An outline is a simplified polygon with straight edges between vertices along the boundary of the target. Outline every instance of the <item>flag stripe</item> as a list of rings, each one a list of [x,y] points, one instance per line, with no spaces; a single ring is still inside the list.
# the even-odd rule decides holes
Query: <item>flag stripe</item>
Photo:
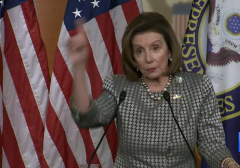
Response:
[[[92,49],[90,45],[90,43],[86,44],[88,45],[90,49],[89,52],[88,65],[86,69],[87,71],[91,88],[91,93],[88,94],[92,94],[93,99],[97,99],[100,94],[102,91],[102,80],[100,75],[95,61],[93,55]],[[83,139],[86,149],[89,149],[86,151],[87,159],[87,164],[90,159],[95,149],[96,145],[99,142],[91,140],[93,139],[97,139],[94,136],[94,131],[85,129],[80,129],[80,132],[83,138]],[[100,164],[99,158],[97,156],[99,155],[95,155],[92,162],[94,164]],[[71,31],[69,32],[70,36],[72,36],[77,32]],[[93,143],[95,142],[95,144]],[[87,37],[87,34],[86,35]],[[96,84],[98,85],[95,85]]]
[[[127,26],[127,23],[121,6],[117,6],[117,7],[109,11],[113,24],[114,28],[115,35],[120,53],[122,50],[122,46],[121,46],[123,34],[124,34],[124,31]]]
[[[66,65],[65,60],[64,60],[62,55],[58,48],[57,49],[55,55],[56,62],[55,60],[54,65],[54,67],[53,72],[61,89],[61,90],[63,93],[67,103],[70,105],[69,103],[70,103],[69,101],[72,94],[72,87],[68,87],[71,86],[73,79],[71,75],[67,66]]]
[[[47,124],[48,130],[64,162],[65,166],[70,167],[74,166],[72,165],[77,165],[77,162],[68,143],[63,124],[58,117],[59,116],[60,116],[63,111],[64,110],[58,110],[56,114],[54,108],[55,107],[56,109],[56,104],[52,104],[52,102],[51,102],[51,106],[49,107],[47,119]],[[71,87],[70,88],[72,81],[72,77],[60,52],[57,47],[57,49],[55,55],[55,59],[53,73],[52,78],[55,77],[57,82],[52,82],[51,86],[51,90],[53,89],[52,87],[56,87],[56,84],[59,88],[58,91],[63,93],[64,97],[66,101],[67,105],[69,105],[69,99],[72,92]],[[50,101],[52,101],[53,97],[53,95],[55,99],[58,98],[54,96],[52,92],[50,92]],[[70,111],[69,110],[64,112],[66,113]],[[59,106],[62,107],[62,105]]]
[[[186,21],[185,22],[185,31],[184,36],[185,36],[187,28],[189,16],[187,14],[185,17]]]
[[[44,151],[43,149],[45,159],[48,164],[50,168],[54,167],[61,168],[65,168],[65,166],[63,160],[63,159],[60,154],[56,146],[55,145],[55,144],[49,133],[48,129],[48,125],[46,123],[46,127],[44,137]],[[50,120],[52,121],[51,118]]]
[[[93,98],[94,99],[98,98],[98,95],[100,95],[102,86],[102,80],[98,70],[95,62],[94,59],[92,50],[90,49],[89,57],[88,61],[88,65],[86,69],[89,79],[91,90],[91,94]],[[88,164],[89,160],[95,149],[91,136],[89,130],[85,129],[80,129],[81,134],[83,138],[84,143],[87,150],[86,152],[87,154],[87,162]],[[94,164],[99,164],[100,162],[97,156],[95,156],[92,162]],[[90,46],[89,42],[88,45],[89,46]],[[96,84],[98,85],[93,85]]]
[[[44,161],[42,150],[43,134],[44,128],[38,108],[30,85],[28,77],[25,70],[19,49],[17,45],[17,42],[14,35],[17,35],[18,38],[21,38],[21,33],[23,36],[25,31],[23,31],[19,34],[12,29],[12,24],[18,22],[12,18],[11,23],[8,16],[8,12],[11,15],[16,14],[14,15],[19,15],[19,13],[15,13],[18,7],[16,7],[5,13],[4,19],[5,25],[8,29],[5,29],[5,41],[4,52],[9,69],[17,92],[17,96],[21,105],[26,121],[28,127],[30,132],[31,138],[33,141],[34,146],[36,150],[38,158],[40,161]],[[23,45],[19,40],[18,43],[20,46],[21,51],[24,52]],[[34,165],[36,166],[39,164],[37,159]],[[19,28],[16,24],[15,30]],[[42,162],[41,166],[45,167],[43,162]],[[34,158],[32,158],[31,163],[33,163]],[[21,25],[25,25],[23,22]],[[37,155],[32,155],[33,157]],[[21,76],[21,78],[18,77]],[[8,113],[9,112],[7,108]],[[30,68],[32,67],[27,67]],[[22,142],[17,142],[20,143]]]
[[[118,147],[118,135],[117,131],[116,124],[114,121],[110,126],[108,132],[106,133],[107,141],[108,139],[108,144],[110,148],[112,155],[113,161],[115,161]],[[104,127],[104,130],[106,130],[106,127]]]
[[[6,155],[8,164],[12,167],[25,168],[25,166],[23,162],[21,154],[19,150],[18,144],[16,140],[16,138],[14,134],[14,131],[10,122],[5,106],[3,106],[3,117],[4,123],[3,128],[4,126],[3,133],[3,148]],[[14,154],[13,152],[14,150]],[[12,145],[9,145],[10,144]]]
[[[72,78],[73,77],[72,70],[72,65],[69,59],[68,51],[67,50],[66,45],[67,43],[70,39],[70,35],[67,30],[63,22],[62,27],[60,33],[59,39],[58,42],[58,48],[55,53],[55,54],[59,54],[60,52],[60,55],[64,61],[63,63],[66,64],[66,65],[68,69],[68,73],[72,74],[70,75],[72,76],[68,78]],[[61,70],[62,74],[63,73],[65,72],[60,69],[56,69],[56,71]],[[60,73],[59,75],[61,75]]]
[[[78,129],[71,120],[69,105],[69,100],[72,93],[73,72],[71,63],[68,56],[66,45],[70,37],[75,35],[76,31],[71,28],[72,23],[68,22],[74,15],[68,12],[74,10],[70,4],[67,8],[65,16],[65,22],[63,22],[59,38],[58,47],[55,56],[55,60],[54,67],[50,89],[50,95],[51,109],[49,109],[51,114],[47,116],[47,127],[50,131],[45,133],[46,140],[51,137],[53,141],[45,146],[44,147],[44,155],[47,151],[47,145],[55,144],[57,148],[52,147],[52,148],[56,154],[62,157],[62,161],[65,165],[69,160],[67,154],[63,154],[59,148],[64,148],[68,150],[64,153],[69,153],[80,164],[84,164],[88,162],[102,135],[105,128],[103,127],[95,129]],[[105,77],[113,74],[114,73],[122,73],[121,68],[121,39],[125,28],[132,19],[140,13],[138,9],[141,5],[140,1],[133,0],[125,4],[124,9],[120,6],[112,9],[109,13],[105,11],[103,13],[92,19],[88,18],[86,23],[83,26],[87,36],[90,48],[87,68],[86,69],[86,77],[88,84],[88,90],[94,99],[98,98],[102,91],[102,84]],[[100,167],[114,167],[114,162],[117,151],[117,133],[115,124],[112,124],[109,131],[104,139],[93,160],[92,164],[100,164]],[[88,2],[81,1],[86,7],[93,7],[86,3]],[[80,144],[79,150],[72,148]],[[126,15],[132,15],[127,17],[129,22],[126,21]],[[64,136],[60,136],[55,133],[64,134]],[[86,11],[85,7],[82,13],[83,15]],[[66,27],[67,27],[72,31],[67,31]],[[55,120],[52,119],[54,113]],[[133,14],[134,10],[138,12]],[[58,136],[61,138],[54,139]],[[47,159],[48,163],[52,162]],[[55,141],[63,141],[60,143]],[[81,8],[76,8],[80,11]],[[75,132],[76,137],[73,136]],[[119,14],[115,14],[116,11]],[[120,21],[121,18],[124,21]],[[67,164],[66,167],[70,167]],[[53,121],[57,123],[52,123]]]
[[[37,23],[33,18],[29,20],[21,19],[15,19],[17,14],[24,17],[21,18],[25,18],[27,17],[23,14],[31,15],[26,18],[34,16],[34,14],[28,12],[28,5],[27,7],[29,1],[26,2],[21,5],[24,6],[25,12],[24,14],[20,6],[16,7],[9,12],[10,13],[9,15],[14,32],[16,37],[17,42],[27,75],[29,80],[33,95],[36,100],[37,107],[39,110],[43,123],[45,123],[46,119],[45,118],[47,109],[48,99],[48,87],[45,80],[41,79],[45,79],[38,59],[32,39],[35,39],[36,35],[40,35],[33,29],[32,29],[30,25],[37,24]],[[43,43],[38,42],[35,40],[37,46],[42,46],[43,48]],[[41,135],[40,143],[38,144],[42,144],[43,140],[43,131]],[[42,55],[45,59],[46,64],[47,64],[47,60],[46,55]],[[38,147],[42,150],[42,145]],[[37,36],[36,38],[40,39],[40,36]],[[44,158],[41,162],[45,162]],[[44,125],[42,125],[43,129],[44,131]],[[32,8],[34,9],[34,5],[33,4]],[[49,80],[49,75],[48,77],[48,82]],[[18,25],[23,25],[21,26]],[[27,29],[25,28],[28,27]],[[32,35],[33,37],[30,36]]]
[[[109,12],[107,12],[95,18],[98,24],[99,28],[105,43],[108,53],[110,57],[111,62],[113,69],[113,73],[116,74],[123,74],[122,68],[121,65],[121,55],[120,51],[118,47],[117,41],[115,37],[114,29],[112,20]],[[114,122],[109,128],[109,130],[106,134],[106,138],[107,138],[110,149],[113,156],[112,156],[114,161],[115,159],[117,150],[116,146],[118,146],[117,139],[118,141],[118,137],[117,130]],[[104,28],[107,27],[108,27],[108,29]]]
[[[110,75],[114,73],[113,72],[110,59],[105,43],[103,42],[104,40],[102,36],[95,18],[91,20],[83,25],[85,30],[88,30],[86,31],[85,31],[89,41],[93,53],[94,59],[96,63],[99,73],[101,77],[102,81],[106,78],[105,77]]]
[[[176,35],[176,33],[175,29],[176,23],[175,18],[176,20],[175,15],[173,15],[172,20],[172,27]]]
[[[10,168],[10,165],[9,165],[4,151],[3,149],[2,158],[2,168]]]
[[[26,107],[28,117],[30,117],[29,124],[33,126],[30,130],[34,130],[31,133],[32,137],[40,162],[42,168],[48,168],[45,160],[43,156],[43,144],[44,128],[43,121],[45,124],[45,117],[47,108],[48,98],[48,89],[45,81],[42,73],[42,69],[39,63],[34,46],[31,39],[32,39],[29,33],[30,32],[33,37],[37,35],[39,39],[40,38],[39,34],[32,29],[30,25],[37,24],[36,20],[36,16],[34,12],[29,11],[31,3],[27,3],[30,1],[27,2],[8,11],[9,16],[10,20],[14,33],[16,37],[17,44],[23,61],[25,70],[27,74],[26,78],[26,82],[30,84],[28,90],[30,92],[26,92],[32,101],[33,105],[32,109],[27,109]],[[36,109],[36,116],[29,114],[32,114],[31,110],[33,110]],[[30,20],[25,20],[26,16],[23,14],[29,15]],[[32,9],[35,11],[33,2],[32,4]],[[22,10],[22,6],[25,10],[25,14]],[[44,44],[37,44],[38,46],[42,46]],[[26,104],[28,101],[26,98],[25,100]],[[37,126],[35,123],[35,121],[39,124]],[[15,17],[19,16],[21,19]],[[32,97],[29,95],[33,93]],[[34,17],[35,15],[35,19],[30,17]],[[44,60],[47,60],[46,56]],[[31,119],[37,119],[34,121]],[[42,120],[41,122],[40,117]]]
[[[49,133],[61,156],[65,165],[65,167],[77,167],[77,162],[72,152],[66,139],[66,135],[62,126],[51,104],[50,103],[48,110],[48,114],[46,124],[47,122],[47,126]]]
[[[3,64],[2,57],[1,44],[1,40],[0,41],[0,71],[1,69],[0,74],[0,165],[2,165],[3,160],[2,156],[3,158],[3,138],[2,134],[3,130],[3,96],[2,92],[3,88],[2,85],[3,87]],[[2,23],[2,19],[0,19],[0,24]],[[0,38],[1,39],[1,37]]]
[[[56,57],[54,58],[58,61],[55,61],[54,70],[53,69],[55,77],[56,75],[57,82],[58,82],[62,92],[64,93],[64,96],[67,101],[67,102],[69,106],[69,100],[72,93],[72,88],[70,87],[68,87],[72,85],[72,77],[69,71],[65,61],[62,56],[59,50],[58,51],[57,49],[58,53],[56,53]],[[89,132],[85,132],[85,131],[80,129],[81,134],[84,134],[84,138],[87,138],[85,139],[84,140],[85,146],[92,146],[92,151],[87,152],[87,159],[90,159],[92,152],[93,154],[94,149],[93,144],[92,144]],[[99,160],[97,159],[92,163],[99,163]],[[61,110],[56,110],[59,112],[61,112]],[[70,111],[69,109],[69,113],[70,115]],[[64,50],[63,48],[62,51]],[[88,133],[88,137],[87,135]],[[83,138],[83,135],[82,136]]]
[[[37,158],[33,157],[37,155],[31,138],[25,118],[16,92],[12,78],[5,59],[3,61],[4,68],[3,71],[4,75],[3,86],[4,90],[3,91],[3,96],[5,97],[4,102],[9,118],[10,121],[15,134],[17,143],[20,144],[19,149],[21,154],[25,153],[25,157],[23,158],[25,166],[40,166]],[[15,155],[15,152],[16,154],[15,148],[11,148],[10,155]],[[11,139],[4,138],[4,141],[9,142],[11,142]],[[13,102],[15,102],[14,104],[13,106]]]
[[[61,91],[57,81],[53,73],[52,80],[53,82],[51,83],[56,83],[55,87],[52,86],[50,98],[51,103],[54,110],[58,112],[57,115],[65,132],[67,139],[67,141],[71,149],[71,150],[75,157],[79,164],[80,163],[85,162],[86,160],[85,154],[86,155],[84,144],[80,132],[79,134],[79,130],[77,126],[73,121],[69,107],[63,94]],[[56,96],[58,98],[53,98],[52,95]],[[79,142],[77,143],[77,145],[75,141]],[[67,113],[67,114],[64,113],[68,112]],[[67,128],[66,126],[67,124]]]
[[[86,149],[87,149],[86,152],[86,163],[88,163],[90,159],[92,154],[93,154],[94,150],[95,150],[94,145],[92,141],[90,133],[88,129],[81,129],[80,127],[80,132],[83,139],[84,144]],[[99,164],[100,162],[98,157],[97,156],[96,154],[95,157],[93,159],[92,163],[95,164]],[[83,163],[85,163],[84,161]]]
[[[50,83],[46,53],[41,37],[33,0],[18,0],[16,1],[4,1],[4,4],[0,5],[0,27],[0,42],[2,53],[1,58],[2,56],[1,64],[2,62],[3,76],[1,73],[1,87],[4,88],[3,93],[3,101],[1,101],[4,106],[3,124],[3,152],[1,166],[8,167],[36,167],[49,168],[43,155],[43,143],[45,124],[45,118],[47,109]]]
[[[3,60],[2,49],[1,49],[3,46],[3,40],[4,38],[2,34],[1,33],[2,32],[4,32],[4,23],[2,17],[0,20],[0,70],[1,70],[0,73],[0,86],[1,90],[0,97],[1,104],[0,105],[0,128],[1,126],[0,131],[0,148],[1,146],[0,153],[0,165],[4,164],[3,163],[4,156],[3,153],[4,152],[3,149],[3,138],[2,134],[3,130]]]
[[[179,15],[173,15],[173,28],[178,38],[183,38],[185,34],[187,27],[188,21],[188,17],[190,16],[183,14],[185,15],[181,14],[177,14]]]
[[[106,43],[104,43],[104,40],[96,19],[92,19],[92,20],[84,24],[84,29],[86,30],[86,34],[88,38],[93,54],[94,59],[102,81],[104,80],[106,76],[108,76],[112,74],[112,66],[108,51],[107,50]],[[97,152],[98,157],[102,167],[112,167],[112,156],[110,148],[106,139],[106,137],[105,136],[102,142],[102,143]],[[90,133],[95,149],[101,137],[103,133],[103,128],[98,128],[100,129],[90,129]],[[99,92],[101,92],[101,85],[99,85]],[[90,79],[90,81],[92,86],[96,87],[91,81]],[[96,94],[96,99],[99,95],[101,94],[97,95]],[[109,161],[106,160],[107,157]]]
[[[181,38],[183,38],[185,34],[185,27],[186,29],[185,20],[185,15],[182,15],[182,23],[181,27],[182,25]]]
[[[92,94],[93,99],[97,99],[101,93],[102,91],[102,81],[98,68],[94,59],[92,48],[90,50],[88,64],[87,69],[86,69],[88,74],[91,86]],[[89,152],[89,157],[87,161],[88,162],[96,147],[99,142],[100,138],[98,137],[101,135],[97,135],[97,130],[93,129],[89,129],[89,131],[87,131],[84,129],[80,129],[82,136],[87,139],[85,139],[86,149],[89,149],[90,153]],[[100,151],[102,150],[104,144],[106,144],[106,142],[105,137],[102,143],[97,152],[97,154],[94,158],[92,163],[98,164],[102,165],[100,163],[108,163],[108,161],[107,161],[102,158],[101,157]],[[107,153],[106,152],[103,156],[109,155],[109,147],[105,149]],[[106,165],[103,164],[102,167],[108,167],[108,165],[104,164]],[[110,160],[111,160],[111,156],[107,159]],[[89,135],[90,139],[88,141],[88,137]],[[90,46],[90,43],[88,43],[88,46]],[[102,128],[100,128],[100,129],[102,133]],[[87,135],[87,137],[84,136]],[[97,86],[96,84],[97,82]]]
[[[38,60],[40,64],[41,70],[43,72],[44,82],[46,82],[46,84],[49,91],[50,85],[50,79],[48,65],[46,54],[46,51],[42,40],[40,34],[40,30],[39,25],[37,21],[37,18],[34,5],[33,0],[28,0],[30,1],[27,1],[21,5],[24,16],[26,23],[35,51],[36,51]]]
[[[180,29],[180,37],[183,37],[184,29],[184,15],[180,15],[180,23],[182,24],[179,25]]]
[[[182,39],[184,36],[186,31],[187,25],[187,20],[188,22],[187,18],[188,20],[188,15],[183,15],[183,30]]]
[[[1,89],[0,98],[1,103],[0,106],[0,124],[1,128],[0,129],[0,148],[1,146],[0,153],[0,165],[3,165],[4,161],[4,156],[3,151],[4,153],[3,146],[3,134],[2,136],[3,130],[3,56],[2,52],[4,36],[4,23],[2,17],[0,20],[0,71],[1,69],[0,74],[0,85]]]
[[[93,99],[97,99],[100,94],[101,94],[102,90],[102,80],[99,72],[95,61],[93,56],[93,52],[89,42],[89,40],[87,44],[89,48],[88,62],[87,63],[86,70],[88,75],[88,79],[90,83],[91,84],[87,87],[90,87],[89,94],[92,95]],[[76,31],[70,31],[69,34],[72,38],[76,33]],[[86,36],[88,35],[86,34],[85,34]]]
[[[108,143],[109,146],[112,154],[112,158],[114,162],[115,161],[118,148],[117,149],[118,145],[118,136],[116,124],[114,121],[110,126],[107,133],[106,132],[106,136]],[[106,126],[105,125],[104,130],[106,130]]]
[[[180,39],[181,35],[181,15],[178,15],[178,21],[177,19],[178,24],[178,28],[177,26],[178,32],[178,36]]]
[[[119,49],[117,43],[115,36],[113,23],[109,12],[107,12],[103,14],[96,17],[96,20],[100,31],[103,39],[106,46],[107,51],[110,58],[113,71],[114,74],[121,74],[123,73],[121,65],[121,54]],[[107,27],[108,29],[105,28]]]
[[[143,12],[143,8],[142,1],[140,0],[136,0],[137,5],[138,7],[138,11],[137,9],[138,14],[142,13]],[[132,9],[130,5],[129,8],[130,11]]]
[[[100,94],[101,94],[102,90],[102,80],[100,75],[95,61],[93,55],[92,49],[90,45],[90,43],[88,43],[89,48],[90,48],[88,61],[88,65],[86,69],[89,79],[91,90],[91,94],[93,98],[93,99],[97,99]],[[88,163],[94,151],[96,146],[92,140],[92,138],[94,138],[93,134],[91,134],[91,130],[81,129],[80,130],[81,134],[84,140],[85,145],[87,150],[87,163]],[[99,158],[96,154],[92,162],[94,164],[100,164]],[[95,144],[98,143],[97,141]],[[70,34],[72,34],[71,31]],[[87,34],[86,35],[87,37]]]
[[[93,99],[97,99],[100,94],[101,94],[102,90],[102,85],[103,81],[102,80],[99,72],[95,61],[94,59],[92,50],[90,50],[88,61],[88,65],[86,69],[91,85],[90,84],[91,90],[91,94],[93,98]],[[89,46],[90,46],[89,42],[88,45]]]
[[[1,48],[2,44],[1,37],[0,38],[0,71],[1,69],[0,74],[0,85],[1,91],[3,90],[3,86],[2,88],[3,84],[2,86],[3,82],[3,63],[2,52]],[[2,91],[0,97],[1,95],[0,99],[1,98],[0,100],[2,101]],[[0,24],[2,24],[2,19],[0,19]]]
[[[113,167],[113,160],[110,148],[108,143],[106,137],[104,137],[102,142],[98,150],[97,149],[97,154],[102,167],[104,168],[107,167]],[[99,143],[100,139],[104,132],[104,130],[101,126],[100,128],[92,129],[89,130],[93,143],[96,149],[97,144]]]
[[[185,21],[185,16],[187,15],[182,15],[182,29],[181,38],[183,38],[185,34],[185,30],[186,26]]]
[[[141,3],[139,1],[137,4],[136,0],[132,0],[128,2],[123,4],[122,5],[123,12],[127,22],[129,24],[132,20],[134,18],[138,15],[140,14],[139,6],[137,6]]]
[[[173,23],[175,23],[174,26],[174,30],[177,37],[178,39],[178,15],[174,15],[173,17],[175,22]]]
[[[180,27],[179,29],[180,25],[180,16],[178,14],[176,17],[177,22],[176,26],[176,30],[178,38],[180,37]]]
[[[101,85],[97,85],[100,87],[96,87],[93,82],[92,79],[96,80],[96,77],[98,77],[99,71],[98,73],[99,68],[105,68],[103,67],[105,66],[100,63],[98,64],[102,67],[97,67],[96,66],[95,61],[92,59],[96,58],[100,61],[103,61],[96,57],[93,57],[92,51],[96,51],[94,52],[97,53],[97,46],[93,44],[95,43],[99,44],[98,43],[98,42],[91,41],[93,42],[92,48],[91,46],[89,61],[89,69],[87,68],[91,85],[94,90],[92,93],[94,93],[93,98],[98,98],[101,92]],[[112,167],[113,165],[113,163],[108,160],[112,160],[111,152],[109,148],[109,146],[106,140],[106,138],[105,137],[102,143],[97,152],[97,156],[99,157],[99,160],[96,157],[94,157],[93,163],[99,164],[99,161],[100,160],[102,167]],[[94,150],[94,147],[96,147],[100,139],[101,135],[101,134],[98,133],[102,133],[103,135],[103,129],[101,128],[97,129],[99,130],[94,129],[90,129],[90,134],[80,129],[80,131],[82,135],[84,138],[84,142],[87,143],[91,142],[90,146],[92,145],[93,142],[94,146],[92,149],[91,146],[89,151],[92,150],[88,155],[87,153],[88,162]],[[90,36],[93,37],[94,37],[98,36],[97,39],[104,41],[103,40],[101,35],[100,37],[101,33],[99,33],[94,36]],[[91,34],[91,30],[88,29],[90,25],[86,25],[85,23],[85,29],[87,29],[89,33],[90,34]],[[84,137],[85,135],[90,135],[92,139],[88,140],[88,137]],[[97,82],[102,84],[102,80],[104,79],[99,78],[99,79]],[[95,74],[91,75],[89,72],[89,70]],[[70,34],[73,35],[75,34],[71,30]],[[97,24],[94,18],[93,24]],[[92,71],[92,69],[95,69],[95,66],[96,68],[96,72]],[[105,58],[107,57],[110,63],[109,56],[105,56]],[[104,74],[102,74],[102,76],[107,76]],[[95,93],[99,93],[98,95]],[[98,55],[103,55],[101,54],[100,54]],[[103,77],[101,78],[106,78],[104,77]],[[112,165],[108,165],[111,164],[112,163]],[[101,130],[100,132],[98,131]],[[97,159],[96,161],[94,160]]]

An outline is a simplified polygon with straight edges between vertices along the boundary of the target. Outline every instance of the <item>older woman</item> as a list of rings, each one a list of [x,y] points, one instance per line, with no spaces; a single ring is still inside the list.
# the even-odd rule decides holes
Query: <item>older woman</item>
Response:
[[[134,19],[126,28],[122,41],[122,66],[124,71],[124,75],[114,75],[106,78],[103,85],[103,92],[97,100],[92,100],[87,91],[84,74],[84,65],[88,57],[86,45],[86,38],[80,27],[78,35],[72,38],[69,45],[70,56],[74,64],[74,96],[71,103],[73,117],[78,125],[85,128],[107,125],[114,115],[114,110],[117,105],[118,96],[122,90],[126,91],[127,95],[116,115],[119,138],[119,146],[115,166],[120,168],[149,167],[191,168],[195,167],[194,160],[173,118],[168,104],[163,98],[163,91],[169,91],[174,114],[183,133],[192,151],[196,144],[201,155],[205,157],[209,165],[213,168],[221,167],[228,168],[234,168],[238,167],[236,162],[231,158],[231,154],[225,146],[223,129],[213,87],[206,75],[193,74],[180,72],[181,60],[181,50],[173,30],[170,25],[164,17],[157,13],[150,12],[141,14]]]

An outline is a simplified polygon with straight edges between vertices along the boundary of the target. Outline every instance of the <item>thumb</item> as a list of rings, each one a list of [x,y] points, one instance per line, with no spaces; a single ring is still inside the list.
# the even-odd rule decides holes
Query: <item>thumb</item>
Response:
[[[77,19],[73,22],[75,22],[75,28],[77,32],[77,33],[81,33],[83,30],[83,24],[85,23],[85,19],[83,18],[79,19]]]

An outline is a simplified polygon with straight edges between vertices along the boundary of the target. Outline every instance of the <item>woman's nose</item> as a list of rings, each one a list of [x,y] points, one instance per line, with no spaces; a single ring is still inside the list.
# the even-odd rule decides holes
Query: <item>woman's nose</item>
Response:
[[[149,63],[153,62],[153,60],[151,52],[146,52],[146,62]]]

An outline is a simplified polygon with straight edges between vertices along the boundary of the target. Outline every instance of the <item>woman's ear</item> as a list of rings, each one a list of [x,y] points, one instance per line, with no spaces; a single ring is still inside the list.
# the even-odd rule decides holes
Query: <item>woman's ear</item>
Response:
[[[168,55],[169,58],[172,58],[172,54],[171,51],[168,50],[169,54]]]

